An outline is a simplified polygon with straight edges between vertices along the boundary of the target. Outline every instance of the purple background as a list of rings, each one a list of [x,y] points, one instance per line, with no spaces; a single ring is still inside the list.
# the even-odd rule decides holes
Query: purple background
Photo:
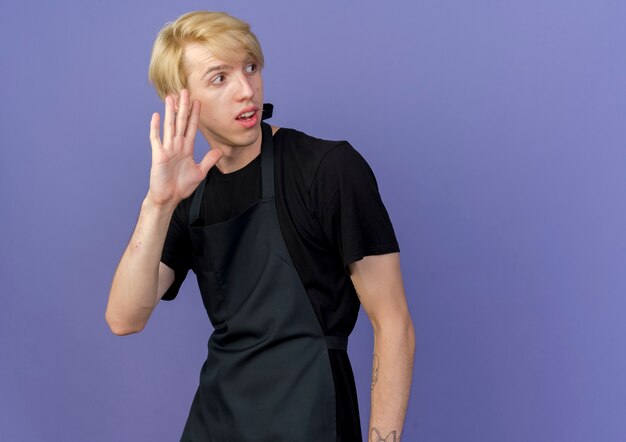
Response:
[[[0,319],[0,441],[178,441],[196,385],[210,329],[192,276],[175,302],[159,306],[143,334],[117,338],[108,331],[103,318],[111,277],[132,230],[147,185],[150,160],[148,126],[151,112],[162,108],[146,77],[153,38],[164,23],[192,9],[226,10],[251,22],[266,51],[265,96],[277,106],[272,124],[297,128],[322,138],[347,139],[366,157],[374,170],[401,243],[406,289],[417,333],[416,365],[404,440],[477,442],[580,441],[623,441],[626,434],[626,266],[626,48],[626,4],[622,1],[478,1],[230,2],[149,0],[118,3],[74,0],[48,2],[2,1],[0,139],[1,298]],[[359,390],[363,427],[368,424],[372,331],[363,312],[349,347]]]

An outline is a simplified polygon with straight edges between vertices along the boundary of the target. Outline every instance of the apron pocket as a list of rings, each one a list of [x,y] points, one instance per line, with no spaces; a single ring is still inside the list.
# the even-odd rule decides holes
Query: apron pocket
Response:
[[[221,273],[215,269],[210,259],[206,257],[193,256],[193,260],[194,266],[193,270],[196,275],[203,302],[211,322],[214,328],[219,328],[220,325],[228,319],[228,305],[227,298],[221,284]]]

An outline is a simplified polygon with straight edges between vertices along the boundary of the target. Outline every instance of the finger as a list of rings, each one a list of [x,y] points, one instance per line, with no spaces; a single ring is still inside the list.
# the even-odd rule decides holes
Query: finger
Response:
[[[175,114],[173,98],[169,94],[165,100],[165,113],[163,133],[163,138],[166,144],[170,141],[174,135],[174,122]]]
[[[152,147],[156,149],[161,146],[160,129],[160,114],[155,112],[152,116],[150,124],[150,139]]]
[[[179,103],[176,120],[176,136],[184,136],[189,112],[189,93],[187,89],[183,89],[180,94],[179,99]]]
[[[185,146],[187,149],[191,148],[192,152],[199,121],[200,107],[200,103],[198,100],[194,100],[191,106],[191,113],[188,121],[186,130],[185,135]]]
[[[223,156],[223,152],[217,149],[211,149],[204,157],[198,165],[202,171],[204,177],[208,173],[209,169],[215,165]]]

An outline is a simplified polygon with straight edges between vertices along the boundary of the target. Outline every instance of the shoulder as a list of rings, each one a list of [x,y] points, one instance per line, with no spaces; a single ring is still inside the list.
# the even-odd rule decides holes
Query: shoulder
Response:
[[[276,132],[274,136],[275,143],[279,144],[284,149],[295,149],[299,155],[311,155],[317,157],[322,157],[328,152],[332,150],[336,147],[348,143],[344,140],[329,140],[318,138],[297,130],[289,128],[279,128]]]
[[[358,154],[346,140],[329,140],[318,138],[297,130],[289,128],[281,128],[274,134],[274,142],[278,156],[282,159],[284,169],[298,174],[303,178],[307,186],[310,186],[320,167],[325,168],[338,166],[342,160]]]

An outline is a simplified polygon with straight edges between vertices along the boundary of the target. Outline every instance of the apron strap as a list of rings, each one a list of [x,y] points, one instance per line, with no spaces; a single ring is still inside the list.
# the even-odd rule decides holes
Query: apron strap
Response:
[[[326,343],[328,349],[339,350],[347,351],[348,338],[341,336],[325,336]]]
[[[273,114],[273,108],[274,108],[273,104],[269,103],[264,103],[262,109],[262,120],[265,120],[271,118]]]
[[[193,197],[189,212],[189,225],[193,224],[193,223],[199,219],[200,209],[202,201],[204,190],[208,176],[208,173],[207,176],[200,184],[195,191]]]
[[[270,198],[274,196],[274,178],[273,145],[273,139],[271,127],[265,123],[261,123],[262,133],[261,159],[262,175],[262,194],[263,198]],[[189,212],[189,224],[192,224],[199,219],[204,190],[208,176],[207,175],[194,192],[192,201]]]
[[[274,171],[273,148],[273,137],[271,128],[267,123],[261,122],[262,134],[261,158],[262,178],[262,197],[265,199],[274,197]]]

